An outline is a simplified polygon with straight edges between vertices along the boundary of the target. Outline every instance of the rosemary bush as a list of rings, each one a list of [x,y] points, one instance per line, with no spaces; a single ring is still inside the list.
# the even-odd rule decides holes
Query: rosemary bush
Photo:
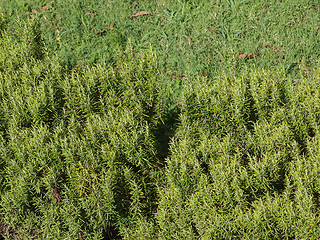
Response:
[[[245,69],[235,74],[232,63],[228,70],[215,76],[215,81],[208,77],[189,76],[171,85],[174,89],[165,89],[168,85],[158,64],[159,59],[152,48],[136,52],[130,39],[125,47],[117,47],[113,68],[105,64],[88,65],[83,63],[71,70],[62,66],[59,57],[48,54],[39,26],[39,17],[33,17],[25,21],[19,19],[10,31],[2,23],[6,21],[1,18],[0,61],[0,223],[7,226],[3,237],[27,239],[116,239],[315,239],[319,237],[320,175],[320,88],[319,67],[306,73],[302,67],[299,75],[293,78],[286,74],[286,68],[279,70]]]
[[[68,73],[63,71],[56,58],[50,58],[43,52],[44,46],[41,40],[41,35],[32,30],[37,29],[37,19],[32,19],[25,24],[17,24],[16,35],[3,37],[0,48],[6,50],[1,52],[0,90],[1,110],[1,213],[4,217],[4,221],[26,237],[36,237],[54,239],[74,239],[80,236],[93,239],[107,237],[118,228],[132,221],[139,215],[150,215],[155,206],[156,197],[155,176],[154,170],[157,163],[157,152],[154,145],[154,132],[160,122],[162,112],[160,89],[156,59],[152,50],[133,56],[131,52],[132,46],[128,45],[123,51],[119,50],[117,68],[112,68],[102,65],[82,68]]]
[[[302,76],[299,80],[294,81],[286,77],[284,72],[273,72],[261,71],[248,71],[235,78],[231,75],[222,75],[218,82],[213,83],[205,78],[193,79],[186,83],[181,103],[180,126],[171,143],[171,156],[167,158],[164,184],[158,186],[159,198],[159,206],[155,215],[157,228],[156,233],[159,239],[313,239],[319,237],[319,183],[318,179],[319,145],[319,70],[307,78]],[[144,231],[139,237],[143,239]]]

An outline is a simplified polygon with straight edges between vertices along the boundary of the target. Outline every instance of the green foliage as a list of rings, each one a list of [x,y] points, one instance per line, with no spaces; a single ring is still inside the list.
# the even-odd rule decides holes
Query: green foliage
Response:
[[[159,84],[156,57],[151,49],[134,57],[131,53],[132,48],[129,44],[124,52],[120,50],[116,69],[103,65],[75,70],[70,73],[63,73],[57,59],[52,59],[43,54],[41,59],[33,50],[36,45],[31,41],[37,41],[37,32],[28,31],[36,25],[36,18],[15,30],[20,37],[19,41],[15,41],[14,36],[8,36],[1,42],[3,50],[1,58],[7,60],[1,62],[0,81],[1,117],[1,190],[1,212],[6,223],[27,237],[34,237],[59,239],[84,237],[90,239],[102,238],[118,226],[127,224],[139,216],[149,216],[155,206],[155,169],[158,162],[153,133],[161,122],[162,109],[161,102],[161,88]]]
[[[318,91],[320,82],[318,77],[301,79],[295,82],[285,76],[283,72],[248,71],[236,79],[231,75],[222,75],[219,82],[211,83],[205,78],[195,79],[185,86],[181,106],[181,125],[171,143],[171,155],[167,160],[164,185],[159,185],[159,206],[156,214],[157,236],[161,239],[230,239],[238,238],[255,239],[295,239],[304,238],[313,239],[319,235],[318,226],[320,220],[317,214],[319,207],[318,169],[317,165],[318,139],[319,129],[318,106],[319,96]]]
[[[54,1],[47,9],[40,11],[47,1],[2,1],[8,10],[0,14],[0,183],[0,224],[11,228],[3,233],[5,238],[45,239],[214,239],[315,239],[320,235],[319,228],[320,120],[320,64],[316,62],[319,50],[315,47],[317,33],[312,30],[318,22],[306,23],[315,19],[313,14],[316,7],[311,0],[305,5],[294,1],[284,3],[259,1],[255,5],[248,1],[218,1],[214,4],[203,1],[165,1],[152,4],[148,1],[139,1],[139,9],[132,4],[115,1]],[[252,52],[262,49],[254,59],[237,60],[237,53]],[[154,14],[133,19],[129,18],[133,11],[146,9]],[[38,9],[33,17],[12,19],[17,9],[25,11],[21,16],[28,16],[32,9]],[[115,23],[114,28],[95,35],[111,23]],[[209,70],[216,75],[198,76],[203,70]],[[282,66],[273,68],[275,62]]]
[[[6,28],[7,20],[8,22],[7,18],[3,12],[3,11],[0,7],[0,37],[1,37],[3,30]]]

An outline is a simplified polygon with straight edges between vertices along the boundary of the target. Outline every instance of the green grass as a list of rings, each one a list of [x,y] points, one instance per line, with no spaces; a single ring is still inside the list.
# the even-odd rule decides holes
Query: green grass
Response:
[[[287,74],[296,74],[300,68],[310,69],[319,57],[319,32],[317,28],[320,24],[317,1],[244,1],[231,1],[223,0],[213,3],[209,1],[174,1],[166,0],[154,2],[150,1],[138,1],[138,9],[132,1],[117,1],[113,0],[105,1],[67,1],[63,0],[52,3],[50,9],[40,12],[39,16],[44,34],[45,42],[50,54],[58,54],[65,66],[72,68],[78,64],[93,63],[114,63],[115,49],[119,46],[124,47],[129,38],[133,43],[135,50],[146,49],[151,45],[158,54],[161,67],[165,73],[171,74],[175,73],[184,75],[205,73],[215,75],[216,71],[229,69],[233,63],[238,71],[247,66],[251,67],[274,68],[284,66]],[[27,1],[15,0],[11,1],[3,0],[0,6],[10,15],[10,23],[14,22],[17,16],[36,15],[30,10],[43,8],[48,2],[44,1]],[[246,61],[236,61],[236,55],[246,52],[258,53],[256,58]],[[129,17],[136,11],[150,11],[154,16],[141,16],[134,20]],[[113,30],[108,29],[111,23],[115,24]],[[106,28],[105,34],[95,35]],[[57,41],[58,36],[61,40]]]
[[[57,0],[47,5],[48,1],[3,0],[0,5],[0,235],[7,239],[263,239],[316,239],[320,236],[318,211],[320,206],[319,163],[320,90],[319,66],[319,7],[317,1],[196,1],[137,1],[138,8],[133,1],[103,1]],[[135,10],[153,13],[131,19]],[[253,58],[238,59],[241,53],[255,53]]]

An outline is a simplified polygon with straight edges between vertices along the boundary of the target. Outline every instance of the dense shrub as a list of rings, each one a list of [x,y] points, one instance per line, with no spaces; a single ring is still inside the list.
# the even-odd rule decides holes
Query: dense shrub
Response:
[[[165,183],[158,188],[159,204],[155,217],[158,228],[156,233],[159,239],[300,239],[315,239],[319,234],[319,218],[318,214],[319,204],[318,168],[319,156],[319,79],[317,73],[312,77],[292,81],[280,72],[250,71],[238,77],[223,75],[215,84],[206,79],[193,79],[185,85],[181,102],[180,126],[171,144],[171,156],[167,159],[165,172]],[[139,237],[143,239],[144,232]]]
[[[157,163],[157,152],[155,148],[153,133],[159,124],[162,112],[160,102],[160,88],[155,57],[151,50],[135,56],[131,55],[131,46],[119,53],[117,68],[113,69],[106,66],[84,67],[66,74],[60,66],[58,61],[43,55],[35,54],[33,48],[44,49],[41,40],[35,32],[29,31],[36,28],[38,20],[34,19],[17,28],[18,40],[13,36],[4,37],[0,47],[6,50],[1,52],[0,89],[1,109],[1,213],[4,217],[4,222],[15,228],[17,232],[23,232],[26,237],[37,236],[41,238],[64,239],[73,239],[81,237],[96,239],[109,236],[118,227],[126,224],[139,215],[150,215],[155,206],[155,179],[154,169]]]
[[[320,235],[319,226],[320,186],[319,182],[320,164],[320,137],[319,133],[320,115],[320,86],[319,69],[292,80],[282,71],[245,70],[236,74],[232,71],[215,76],[216,82],[206,77],[185,77],[182,82],[182,93],[169,93],[162,81],[163,75],[157,66],[157,57],[152,49],[137,53],[129,41],[125,49],[119,48],[114,68],[104,65],[87,66],[81,65],[69,72],[62,67],[58,58],[48,55],[39,30],[36,17],[26,21],[19,21],[9,35],[4,27],[0,41],[0,112],[0,221],[8,227],[4,237],[31,239],[111,239],[115,238],[136,239],[315,239]],[[168,151],[166,141],[171,136]],[[177,104],[171,100],[178,96]]]

